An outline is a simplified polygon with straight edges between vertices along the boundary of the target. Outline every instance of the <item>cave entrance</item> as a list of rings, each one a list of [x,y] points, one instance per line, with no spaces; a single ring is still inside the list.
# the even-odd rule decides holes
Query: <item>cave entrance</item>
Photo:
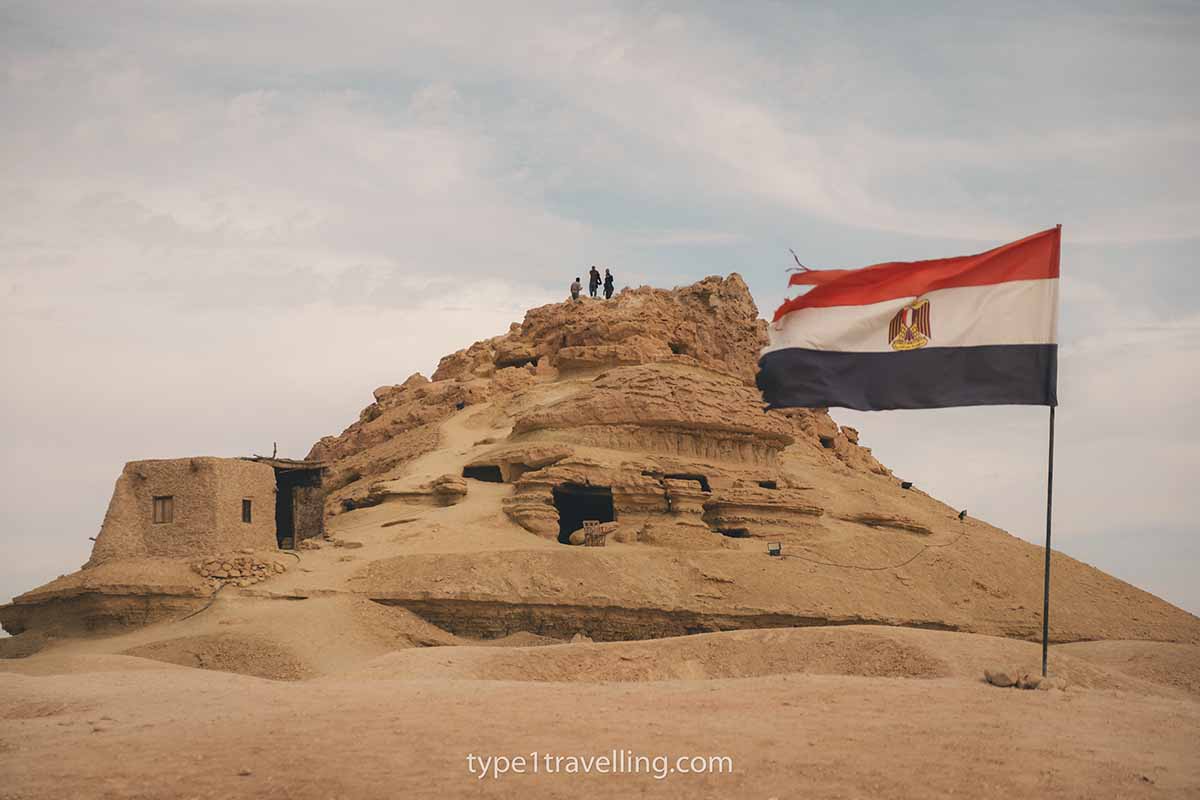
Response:
[[[488,482],[494,482],[499,483],[504,482],[501,469],[498,465],[476,465],[464,467],[462,473],[462,477]]]
[[[612,493],[609,487],[586,486],[577,484],[564,484],[553,488],[553,501],[559,517],[559,532],[558,541],[565,544],[569,542],[569,537],[571,533],[583,527],[584,520],[596,520],[600,522],[612,522],[615,518]]]

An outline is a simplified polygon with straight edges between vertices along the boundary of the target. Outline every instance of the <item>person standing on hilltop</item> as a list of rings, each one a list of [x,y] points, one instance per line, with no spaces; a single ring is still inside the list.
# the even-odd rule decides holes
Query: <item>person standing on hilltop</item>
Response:
[[[578,275],[570,287],[570,293],[572,301],[575,302],[579,301],[582,288],[582,284]]]
[[[597,290],[601,283],[601,276],[596,266],[592,264],[589,274],[589,295],[594,298],[597,296]]]
[[[614,291],[614,279],[610,271],[606,268],[603,282],[605,299],[611,299]]]

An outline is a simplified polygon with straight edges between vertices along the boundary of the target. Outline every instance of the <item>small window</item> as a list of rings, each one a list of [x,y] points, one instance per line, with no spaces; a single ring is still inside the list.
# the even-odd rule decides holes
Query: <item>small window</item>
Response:
[[[174,500],[173,496],[157,496],[153,498],[153,522],[157,524],[160,523],[172,523],[174,518]]]
[[[252,499],[242,499],[242,519],[243,523],[252,523]]]

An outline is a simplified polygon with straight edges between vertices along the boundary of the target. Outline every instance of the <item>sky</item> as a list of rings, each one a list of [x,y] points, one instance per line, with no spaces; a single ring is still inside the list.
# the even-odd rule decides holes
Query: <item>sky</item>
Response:
[[[4,2],[0,2],[0,339],[0,603],[85,562],[122,464],[133,459],[279,452],[294,457],[354,420],[377,386],[432,372],[440,356],[506,330],[527,308],[564,298],[570,281],[594,263],[613,270],[618,284],[672,287],[715,274],[741,273],[765,317],[784,299],[790,247],[811,267],[843,267],[975,253],[1061,222],[1063,230],[1054,546],[1200,614],[1200,425],[1200,92],[1200,7],[1190,3],[670,3],[452,3]],[[899,475],[947,502],[1036,543],[1044,537],[1047,409],[1033,406],[834,414]]]

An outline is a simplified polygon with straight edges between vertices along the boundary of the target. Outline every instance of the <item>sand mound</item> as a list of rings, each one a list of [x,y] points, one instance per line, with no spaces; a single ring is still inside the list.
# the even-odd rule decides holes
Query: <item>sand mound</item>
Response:
[[[928,678],[948,676],[948,666],[917,645],[880,635],[869,628],[853,629],[790,629],[728,632],[648,641],[617,643],[578,643],[527,650],[461,647],[432,653],[407,652],[387,654],[355,675],[377,679],[423,679],[432,677],[505,681],[633,682],[757,677],[793,673],[885,677]]]
[[[313,671],[297,654],[266,638],[227,633],[218,635],[179,637],[127,649],[123,654],[186,666],[249,675],[277,680],[298,680],[314,676]]]
[[[1099,641],[1077,643],[1061,646],[1057,651],[1122,674],[1181,690],[1190,694],[1200,696],[1200,647],[1170,643],[1138,641]]]
[[[150,671],[181,670],[179,666],[172,664],[124,655],[104,654],[75,654],[57,652],[40,654],[36,657],[18,660],[0,661],[0,673],[5,673],[33,677]]]
[[[184,621],[148,626],[123,635],[100,639],[47,639],[44,651],[32,657],[0,663],[0,669],[29,674],[126,669],[131,664],[145,665],[145,659],[167,664],[281,680],[299,680],[353,668],[387,652],[407,648],[457,644],[460,640],[405,611],[385,608],[358,596],[337,594],[303,600],[220,595],[212,607]]]
[[[456,647],[429,651],[412,650],[386,654],[350,675],[374,680],[415,680],[448,679],[494,681],[591,683],[739,679],[781,675],[822,675],[870,678],[951,679],[981,684],[985,669],[1003,668],[1015,673],[1035,675],[1040,672],[1040,645],[981,635],[876,626],[847,626],[733,631],[635,642],[577,643],[526,650],[511,648]],[[1150,677],[1169,670],[1182,653],[1148,653],[1145,662],[1145,676],[1118,670],[1074,646],[1051,648],[1050,673],[1063,679],[1071,689],[1114,689],[1175,697],[1183,686]]]

